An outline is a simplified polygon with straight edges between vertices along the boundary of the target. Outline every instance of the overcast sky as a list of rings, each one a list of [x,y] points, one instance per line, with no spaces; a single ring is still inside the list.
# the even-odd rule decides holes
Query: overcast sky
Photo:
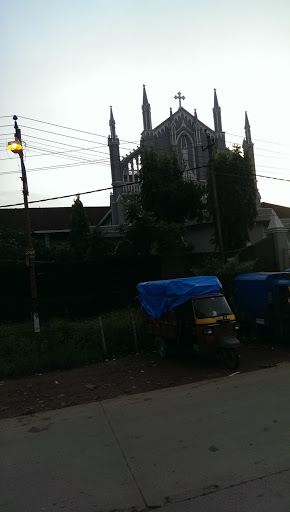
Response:
[[[192,113],[196,107],[199,119],[213,128],[213,89],[216,88],[228,147],[235,143],[243,143],[245,110],[247,110],[255,145],[256,165],[260,193],[263,201],[289,206],[290,182],[275,179],[290,180],[289,106],[290,0],[201,1],[197,0],[133,0],[85,0],[19,0],[15,5],[1,0],[0,4],[1,64],[0,97],[0,205],[22,203],[19,157],[6,150],[6,143],[13,138],[13,115],[18,114],[23,137],[30,196],[29,201],[110,187],[111,183],[107,137],[109,133],[109,106],[113,106],[117,133],[121,141],[121,154],[128,153],[137,146],[142,130],[142,83],[146,84],[148,98],[151,105],[152,123],[156,126],[169,116],[169,108],[179,108],[174,96],[179,90],[186,98],[182,105]],[[81,196],[84,206],[109,205],[109,191]],[[68,206],[73,203],[73,197],[39,204],[34,206]]]

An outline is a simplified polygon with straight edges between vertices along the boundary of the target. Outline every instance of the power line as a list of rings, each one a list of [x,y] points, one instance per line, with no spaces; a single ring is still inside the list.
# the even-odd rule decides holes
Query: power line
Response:
[[[48,149],[44,152],[43,152],[36,154],[30,155],[26,155],[26,158],[31,158],[47,156],[56,156],[68,158],[81,159],[87,161],[85,160],[88,160],[81,156],[66,154],[69,153],[87,151],[91,151],[95,153],[99,153],[107,156],[107,160],[109,161],[109,157],[107,153],[89,148],[85,148],[81,149],[73,149],[62,151],[52,151]],[[25,149],[28,151],[40,151],[42,147],[29,146]],[[10,156],[5,158],[0,158],[0,161],[12,160]]]
[[[288,156],[290,156],[290,154],[288,153],[284,153],[277,151],[275,151],[267,149],[256,147],[254,148],[262,151],[274,153],[283,155]]]
[[[258,159],[266,159],[264,158],[268,159],[272,159],[281,160],[285,161],[286,159],[280,156],[265,155],[258,153],[255,152],[255,158],[258,157],[260,158]]]
[[[289,170],[285,168],[281,168],[273,166],[269,166],[260,164],[257,166],[261,167],[275,169],[280,170],[284,170],[289,172]]]
[[[101,163],[104,165],[109,165],[109,158],[96,160],[89,160],[83,157],[75,155],[62,155],[61,152],[54,152],[62,158],[67,158],[81,160],[81,163],[85,164]],[[87,150],[95,153],[99,153],[107,155],[107,153],[92,149],[80,147],[73,145],[65,143],[50,141],[51,142],[67,146],[75,148],[67,151],[77,151],[81,152]],[[72,166],[75,164],[68,164],[66,165],[52,166],[48,166],[41,168],[31,169],[27,172],[32,172],[37,170],[47,170],[66,167]],[[259,167],[269,168],[286,171],[289,169],[272,166],[261,165]],[[13,174],[16,172],[14,171],[9,171],[2,173],[0,175]],[[201,166],[189,169],[187,170],[193,170],[206,167],[206,164]],[[33,145],[28,147],[37,150],[43,148],[43,143],[40,148],[33,148]],[[47,140],[45,139],[33,136],[27,136],[34,138],[42,140]],[[39,154],[41,155],[31,155],[27,157],[38,156],[44,156],[45,154]],[[48,150],[47,155],[54,154]],[[207,160],[205,156],[201,158],[205,161]],[[7,160],[11,160],[11,158],[7,158]],[[6,160],[5,158],[0,160]],[[74,165],[80,165],[79,163]],[[54,147],[50,146],[51,147],[54,149]],[[49,147],[49,145],[45,146]]]
[[[33,172],[37,172],[47,170],[51,170],[67,168],[79,166],[84,165],[90,165],[98,163],[103,165],[105,166],[109,166],[109,164],[108,163],[101,160],[95,160],[93,161],[81,162],[66,164],[62,164],[54,166],[45,167],[39,168],[35,168],[27,170],[27,173]],[[18,174],[18,171],[8,171],[0,173],[0,176],[14,174]]]
[[[109,158],[105,158],[96,160],[91,160],[85,159],[81,157],[70,155],[72,156],[61,155],[57,155],[64,158],[71,158],[81,160],[81,162],[68,164],[60,164],[58,165],[41,167],[30,169],[26,172],[42,171],[49,170],[54,170],[60,168],[72,167],[76,166],[92,164],[101,164],[105,166],[109,166],[110,164]],[[270,169],[281,170],[288,172],[290,171],[285,168],[281,168],[273,166],[259,165],[259,167],[270,168]],[[186,169],[187,171],[191,171],[205,168],[206,164]],[[19,171],[8,171],[0,173],[0,176],[10,174],[17,174]],[[80,148],[81,152],[84,148]],[[37,154],[32,156],[38,156]],[[101,152],[99,153],[106,154]]]
[[[107,136],[100,134],[95,133],[66,126],[48,122],[43,121],[23,116],[18,117],[24,119],[31,121],[57,127],[63,129],[74,131],[81,133],[97,136],[98,137],[107,138]],[[253,138],[254,141],[264,142],[270,144],[279,145],[289,147],[289,145],[281,143],[274,142],[256,138]],[[50,132],[46,130],[39,129],[32,127],[28,127],[24,125],[24,127],[35,130],[43,131],[49,133],[56,133],[54,132]],[[225,132],[226,134],[237,137],[244,138],[244,136],[237,134],[233,134],[229,132]],[[131,144],[135,144],[136,141],[130,141],[122,139],[119,139],[120,141]],[[60,134],[56,134],[60,136],[71,137],[64,134]],[[0,116],[0,118],[7,118],[10,116]],[[9,126],[8,124],[3,126]],[[136,143],[139,144],[139,141]]]
[[[88,134],[95,135],[100,137],[107,138],[107,136],[94,133],[65,126],[47,122],[34,119],[22,116],[18,117],[21,118],[40,123],[58,127],[61,128],[75,131]],[[270,141],[266,141],[261,139],[253,138],[253,140],[256,140],[262,142],[289,147],[289,145]],[[244,138],[244,136],[230,133],[231,132],[224,132],[230,135],[235,136],[242,138]],[[121,139],[119,139],[120,141],[128,143],[133,144],[136,142],[134,141],[129,141]]]
[[[32,143],[39,146],[32,146],[29,140],[26,146],[27,151],[31,148],[39,150],[49,151],[53,150],[57,150],[61,149],[58,146],[52,145],[53,144],[57,144],[62,146],[66,146],[74,149],[70,150],[71,151],[79,151],[79,152],[83,151],[100,152],[96,149],[85,148],[81,146],[77,146],[74,144],[69,144],[55,141],[51,141],[49,140],[46,142],[51,142],[52,144],[46,144],[42,143],[44,142],[38,142],[38,140],[34,141],[33,139]],[[48,139],[38,138],[34,136],[30,136],[28,135],[29,138],[38,139],[45,141]],[[108,152],[102,152],[102,153],[107,155],[108,157]],[[98,145],[97,148],[99,147]]]
[[[59,141],[52,140],[41,137],[34,136],[29,134],[25,133],[23,138],[32,138],[36,139],[53,143],[53,144],[64,145],[72,147],[76,147],[75,145],[66,143]],[[109,145],[107,144],[103,144],[96,141],[89,140],[75,137],[65,136],[73,139],[77,139],[82,141],[84,142],[88,142],[92,144],[96,144],[99,146],[103,147],[107,147]],[[120,146],[120,149],[131,151],[133,149]],[[46,132],[48,133],[55,134],[55,132]],[[81,150],[83,148],[77,147]],[[55,135],[60,135],[61,137],[61,134],[57,134]],[[40,131],[44,131],[42,130],[37,130]]]
[[[142,183],[139,181],[135,181],[133,182],[124,182],[123,184],[113,187],[113,186],[100,189],[93,190],[84,192],[77,192],[77,193],[54,197],[31,201],[29,201],[29,204],[33,204],[66,198],[73,197],[95,193],[111,190],[114,188],[121,188],[127,185],[132,185]],[[256,176],[261,178],[268,179],[276,180],[286,182],[290,182],[290,179],[281,178],[266,176],[264,175],[256,174]],[[17,203],[6,205],[0,205],[0,208],[7,208],[16,206],[20,206],[24,203]],[[216,174],[229,176],[233,176],[232,174],[222,173],[216,173]],[[234,176],[244,179],[249,177],[239,175]],[[192,168],[187,170],[193,170],[197,168]],[[252,176],[255,177],[254,173]]]
[[[70,135],[62,134],[55,132],[50,131],[37,128],[31,127],[24,125],[22,125],[21,130],[24,128],[28,128],[28,129],[37,131],[38,133],[39,131],[42,132],[47,133],[55,135],[62,137],[66,137],[72,139],[80,140],[85,142],[96,143],[96,141],[93,141],[78,137],[77,137]],[[94,135],[96,134],[91,134]]]
[[[101,151],[90,149],[88,147],[87,151],[91,151],[94,155],[87,153],[85,156],[81,154],[84,151],[86,151],[86,147],[82,149],[77,149],[62,151],[64,152],[58,151],[52,151],[48,149],[46,151],[31,155],[26,155],[27,158],[42,158],[46,156],[51,156],[59,158],[71,159],[85,162],[92,161],[87,158],[88,157],[92,158],[101,154],[106,156],[100,159],[104,160],[109,163],[109,158],[107,153]],[[27,148],[27,152],[32,151],[40,151],[40,147],[30,146]],[[68,153],[79,153],[79,155],[66,154]],[[95,154],[98,153],[98,155]]]
[[[3,138],[8,136],[12,136],[13,134],[12,130],[11,132],[2,134],[1,133],[0,138]]]
[[[287,144],[280,143],[269,141],[264,140],[256,138],[254,138],[252,139],[260,142],[263,142],[271,144],[280,145],[288,147],[290,146]],[[243,138],[244,138],[244,135],[240,135],[234,134],[228,132],[224,132],[227,133],[229,135],[238,137]]]
[[[98,134],[96,133],[86,131],[73,128],[65,126],[52,123],[38,120],[22,116],[19,116],[19,118],[20,118],[32,121],[37,122],[44,124],[49,124],[47,125],[55,126],[61,128],[79,132],[82,133],[93,135],[100,137],[107,138],[107,136]],[[118,139],[121,141],[127,143],[134,144],[134,142],[125,140],[123,139]]]
[[[89,141],[89,140],[77,137],[74,137],[67,135],[40,129],[35,128],[24,125],[26,128],[45,132],[64,137],[72,138],[74,139],[92,143],[97,144],[101,146],[106,146],[106,144],[102,144],[95,141]],[[265,151],[286,155],[288,156],[288,154],[264,149],[265,148],[256,148]],[[35,138],[40,140],[47,141],[47,139],[45,139],[26,134],[27,137]],[[60,144],[69,145],[64,143],[50,140],[53,144]],[[91,134],[96,135],[91,132],[85,132],[81,130],[71,129],[73,130]],[[131,151],[129,148],[124,148],[120,146],[120,149],[123,149]],[[233,143],[233,141],[228,141],[229,145]],[[84,148],[79,148],[77,149],[81,150]],[[242,137],[243,136],[235,135],[236,136]],[[48,124],[53,124],[51,123],[45,123]],[[262,155],[256,155],[259,156],[264,156]],[[61,125],[57,125],[55,126],[59,126]],[[74,147],[73,145],[70,146]],[[235,134],[230,134],[233,135]],[[5,159],[0,159],[3,160]]]
[[[66,150],[62,151],[51,151],[57,149],[59,149],[52,146],[48,145],[46,150],[48,154],[57,155],[65,155],[65,157],[67,153],[79,153],[86,152],[87,156],[88,156],[88,152],[101,154],[106,156],[109,161],[109,156],[108,152],[102,151],[101,151],[93,146],[89,148],[76,147],[75,149]],[[40,151],[43,147],[43,145],[39,146],[31,146],[30,144],[27,148],[28,150],[32,148],[32,149]],[[34,155],[37,156],[41,156],[46,154],[45,152],[43,153],[38,154],[40,155]]]
[[[39,200],[29,201],[29,204],[44,202],[72,197],[73,197],[95,193],[109,190],[113,189],[112,185],[111,187],[107,187],[105,188],[88,191],[80,193],[78,191],[77,193],[60,196],[49,198]],[[19,203],[18,203],[7,205],[0,205],[0,208],[6,208],[16,206],[23,205],[23,202]],[[120,185],[121,188],[124,185]],[[118,188],[118,185],[117,187],[114,188]]]

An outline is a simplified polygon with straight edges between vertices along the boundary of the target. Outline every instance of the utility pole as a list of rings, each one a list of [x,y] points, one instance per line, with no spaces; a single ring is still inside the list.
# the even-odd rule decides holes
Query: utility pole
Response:
[[[29,196],[26,170],[24,160],[21,136],[21,131],[18,126],[17,121],[17,115],[13,116],[15,132],[15,141],[9,142],[8,147],[11,151],[18,154],[20,158],[23,189],[23,193],[25,217],[27,243],[26,254],[26,264],[29,269],[32,304],[32,309],[34,325],[34,332],[40,332],[39,316],[38,307],[37,290],[35,268],[35,252],[33,248],[31,229],[30,217],[28,203],[28,194]]]
[[[213,191],[214,207],[216,224],[217,232],[217,241],[219,248],[221,263],[225,263],[225,259],[222,234],[220,216],[218,198],[216,185],[215,172],[213,166],[211,169],[211,175]],[[207,139],[207,147],[204,149],[208,149],[209,157],[209,165],[213,158],[213,149],[214,143],[206,129],[205,131]]]

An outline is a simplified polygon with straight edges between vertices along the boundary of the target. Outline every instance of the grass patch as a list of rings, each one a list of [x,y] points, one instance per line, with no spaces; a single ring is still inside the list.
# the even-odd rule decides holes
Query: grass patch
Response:
[[[75,321],[70,319],[58,318],[50,320],[41,324],[41,333],[36,335],[33,331],[33,325],[30,321],[15,324],[1,324],[0,329],[0,378],[23,376],[49,370],[74,368],[93,362],[101,361],[106,357],[121,356],[141,350],[151,349],[151,339],[146,333],[142,321],[140,309],[131,309],[127,308],[105,314],[101,317],[107,353],[104,353],[101,332],[99,317],[86,320],[79,320]]]

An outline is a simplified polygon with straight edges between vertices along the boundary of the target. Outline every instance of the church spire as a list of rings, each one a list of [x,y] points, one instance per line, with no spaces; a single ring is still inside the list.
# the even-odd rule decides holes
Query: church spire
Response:
[[[252,144],[251,133],[250,125],[249,122],[247,114],[247,110],[245,113],[245,127],[244,125],[245,133],[245,140],[247,144]]]
[[[115,123],[116,125],[114,118],[112,108],[112,106],[110,106],[110,118],[109,122],[110,130],[111,139],[112,141],[116,141],[117,137],[116,136],[116,132]]]
[[[145,85],[143,85],[143,102],[142,106],[143,120],[143,125],[144,131],[147,130],[152,130],[151,113],[151,108],[147,97]]]
[[[219,107],[216,91],[216,89],[214,89],[214,105],[213,112],[214,122],[214,126],[215,132],[222,132],[221,110],[220,105]]]
[[[143,106],[147,106],[149,104],[146,91],[145,85],[143,85]]]
[[[261,198],[258,189],[257,184],[256,173],[255,164],[254,149],[254,145],[251,138],[251,131],[249,122],[247,114],[247,112],[245,112],[245,127],[244,125],[245,133],[245,137],[243,141],[243,146],[244,156],[246,153],[249,155],[251,162],[253,176],[255,181],[256,195],[256,207],[258,208],[262,207],[260,202]]]

